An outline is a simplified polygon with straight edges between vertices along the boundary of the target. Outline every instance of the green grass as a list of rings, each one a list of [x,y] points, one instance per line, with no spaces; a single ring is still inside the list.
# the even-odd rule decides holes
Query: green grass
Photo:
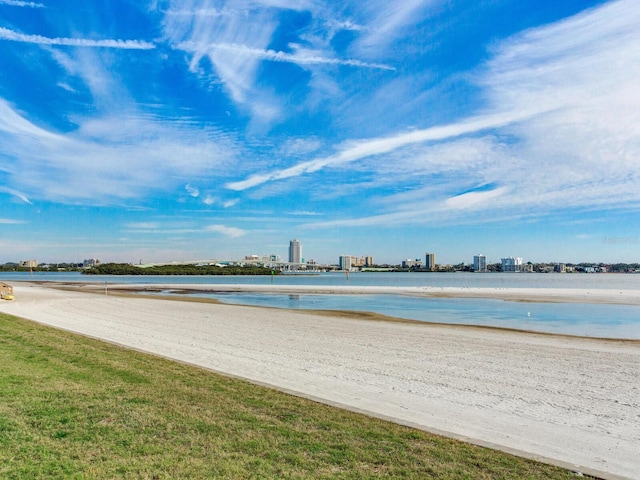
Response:
[[[0,479],[66,478],[75,479],[114,478],[149,479],[222,478],[430,478],[453,479],[575,478],[571,472],[309,401],[200,369],[0,314]]]

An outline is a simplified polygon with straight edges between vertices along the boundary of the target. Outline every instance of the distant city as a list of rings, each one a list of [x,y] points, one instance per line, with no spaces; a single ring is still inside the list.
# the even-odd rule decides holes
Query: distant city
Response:
[[[419,272],[469,272],[486,273],[495,272],[518,273],[640,273],[640,263],[618,263],[612,264],[587,262],[583,263],[539,263],[525,262],[523,258],[510,256],[501,258],[500,262],[488,263],[486,256],[478,253],[472,257],[472,262],[455,264],[436,264],[436,253],[426,252],[423,258],[408,258],[400,261],[396,264],[376,264],[373,257],[369,255],[356,256],[350,255],[340,255],[335,264],[322,264],[312,259],[306,260],[302,254],[302,242],[296,238],[289,242],[288,260],[284,261],[279,254],[258,255],[254,254],[245,256],[241,259],[220,259],[196,260],[185,262],[169,262],[149,264],[136,263],[141,267],[156,265],[184,264],[230,266],[261,266],[279,270],[285,273],[315,273],[335,271],[347,272],[382,271],[400,272],[404,271]],[[40,263],[36,260],[22,260],[16,263],[10,262],[0,265],[0,271],[64,271],[88,269],[103,263],[99,258],[89,258],[80,263]]]

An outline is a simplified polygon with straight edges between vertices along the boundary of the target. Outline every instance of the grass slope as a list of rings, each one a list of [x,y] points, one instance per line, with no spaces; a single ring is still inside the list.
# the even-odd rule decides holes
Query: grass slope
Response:
[[[453,479],[574,478],[571,472],[319,404],[207,371],[0,314],[0,479],[60,478],[124,478],[147,479],[202,478],[430,478]]]

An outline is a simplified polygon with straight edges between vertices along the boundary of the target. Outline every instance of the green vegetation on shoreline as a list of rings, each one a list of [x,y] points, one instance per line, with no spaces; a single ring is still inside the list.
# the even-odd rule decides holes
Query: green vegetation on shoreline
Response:
[[[569,471],[327,406],[197,368],[5,315],[0,315],[0,448],[0,478],[133,478],[137,479],[206,478],[380,478],[498,479],[527,478],[564,479],[575,478]]]
[[[255,266],[232,266],[200,265],[181,264],[169,265],[163,265],[143,267],[122,263],[104,263],[82,271],[83,274],[90,275],[273,275],[278,275],[282,273],[278,270],[274,271],[268,268]]]

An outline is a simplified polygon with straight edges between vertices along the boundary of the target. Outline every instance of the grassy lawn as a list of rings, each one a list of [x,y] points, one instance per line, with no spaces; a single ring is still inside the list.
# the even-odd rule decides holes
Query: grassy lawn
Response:
[[[78,479],[109,478],[153,479],[217,478],[431,478],[454,479],[575,478],[571,472],[337,409],[192,367],[0,314],[0,479],[67,478]]]

